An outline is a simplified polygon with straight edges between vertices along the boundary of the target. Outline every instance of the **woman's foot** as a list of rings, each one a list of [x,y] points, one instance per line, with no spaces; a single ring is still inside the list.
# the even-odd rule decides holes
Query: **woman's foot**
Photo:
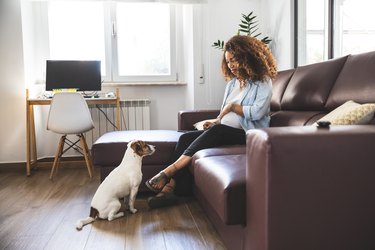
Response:
[[[166,184],[170,182],[170,178],[162,171],[150,179],[145,182],[146,186],[152,191],[156,193],[157,193],[161,192]]]
[[[174,189],[176,184],[174,180],[172,179],[171,179],[158,194],[153,197],[148,198],[148,204],[150,208],[160,208],[173,205],[177,203],[178,202],[178,198],[174,193]]]

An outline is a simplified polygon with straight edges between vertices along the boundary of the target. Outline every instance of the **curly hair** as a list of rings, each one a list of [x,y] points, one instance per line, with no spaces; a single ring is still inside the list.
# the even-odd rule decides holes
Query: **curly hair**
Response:
[[[239,64],[238,75],[237,77],[241,79],[250,79],[256,81],[262,81],[268,78],[273,79],[277,76],[277,71],[276,62],[269,48],[261,41],[256,38],[244,35],[237,35],[232,37],[229,41],[227,41],[224,47],[224,51],[221,65],[222,73],[226,80],[234,78],[235,76],[228,67],[225,56],[225,52],[229,52],[233,54],[234,58]]]

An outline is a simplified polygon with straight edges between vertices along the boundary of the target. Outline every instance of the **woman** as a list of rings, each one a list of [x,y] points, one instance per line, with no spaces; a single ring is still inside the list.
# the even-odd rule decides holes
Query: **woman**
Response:
[[[266,45],[258,39],[247,36],[238,35],[233,37],[225,44],[223,57],[221,65],[223,75],[228,82],[225,90],[223,103],[220,114],[214,122],[206,122],[203,126],[205,131],[194,131],[183,134],[180,138],[177,144],[173,159],[171,164],[158,174],[146,182],[146,186],[151,190],[158,194],[148,199],[149,207],[154,208],[170,205],[176,202],[176,195],[187,195],[191,194],[192,188],[192,177],[186,166],[188,166],[194,153],[202,149],[215,147],[225,145],[246,144],[246,131],[250,129],[268,127],[270,119],[269,114],[272,91],[272,80],[276,76],[277,72],[275,59]]]

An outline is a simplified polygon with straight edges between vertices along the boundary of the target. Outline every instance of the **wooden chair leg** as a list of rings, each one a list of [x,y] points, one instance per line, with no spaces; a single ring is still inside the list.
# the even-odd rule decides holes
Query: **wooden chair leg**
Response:
[[[87,168],[90,178],[92,178],[92,172],[93,168],[92,165],[92,161],[90,153],[84,136],[85,135],[81,134],[77,136],[81,137],[80,138],[80,140],[84,155]]]
[[[52,180],[59,163],[63,150],[66,137],[66,135],[65,135],[60,138],[59,144],[57,148],[53,164],[50,175],[50,179]]]

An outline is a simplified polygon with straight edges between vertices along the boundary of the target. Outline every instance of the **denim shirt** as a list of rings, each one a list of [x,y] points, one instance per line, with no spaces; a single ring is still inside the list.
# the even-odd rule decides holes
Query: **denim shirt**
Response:
[[[250,129],[259,128],[269,127],[270,119],[269,112],[270,114],[270,105],[272,94],[272,80],[264,81],[260,81],[254,82],[250,80],[247,80],[247,83],[240,103],[242,107],[244,116],[239,116],[241,127],[246,131]],[[229,95],[232,91],[235,85],[237,79],[234,78],[228,82],[224,94],[224,99],[221,108],[222,110]]]

